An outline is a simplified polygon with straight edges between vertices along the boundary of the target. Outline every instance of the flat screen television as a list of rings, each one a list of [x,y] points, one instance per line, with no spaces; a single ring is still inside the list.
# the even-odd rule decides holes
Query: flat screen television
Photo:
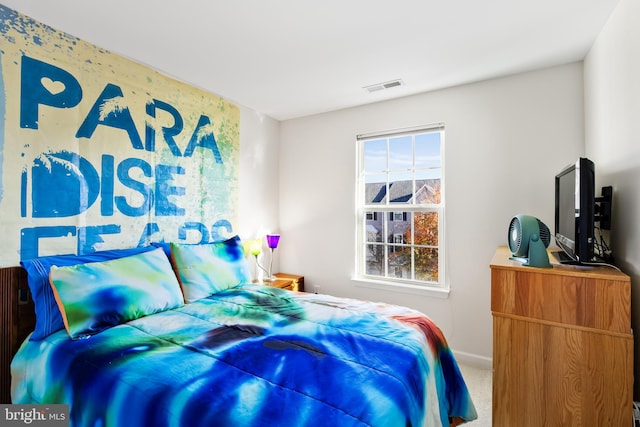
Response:
[[[580,158],[574,163],[564,168],[555,178],[555,229],[554,233],[556,242],[566,255],[558,260],[562,263],[589,263],[594,261],[595,203],[595,170],[594,163],[586,158]]]

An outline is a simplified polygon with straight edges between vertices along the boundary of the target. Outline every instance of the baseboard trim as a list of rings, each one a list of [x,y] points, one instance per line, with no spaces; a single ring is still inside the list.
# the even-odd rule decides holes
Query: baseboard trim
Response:
[[[477,368],[491,370],[492,368],[492,358],[478,355],[461,351],[452,350],[456,359],[459,363],[463,363]]]

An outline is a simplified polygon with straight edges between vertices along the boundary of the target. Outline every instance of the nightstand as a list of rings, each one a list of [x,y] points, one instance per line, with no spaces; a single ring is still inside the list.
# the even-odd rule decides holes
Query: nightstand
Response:
[[[290,274],[284,273],[277,273],[273,275],[278,279],[273,282],[266,282],[270,286],[290,290],[304,292],[304,276]]]

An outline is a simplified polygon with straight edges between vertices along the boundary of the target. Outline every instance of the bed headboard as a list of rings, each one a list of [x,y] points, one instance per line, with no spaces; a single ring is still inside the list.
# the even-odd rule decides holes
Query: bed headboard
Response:
[[[35,329],[35,312],[27,281],[26,271],[21,267],[6,267],[0,269],[0,404],[10,404],[10,386],[11,382],[10,365],[12,359],[20,345],[29,333]]]

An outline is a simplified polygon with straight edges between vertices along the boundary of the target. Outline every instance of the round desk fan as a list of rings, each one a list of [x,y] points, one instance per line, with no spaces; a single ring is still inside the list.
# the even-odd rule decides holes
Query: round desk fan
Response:
[[[541,221],[537,218],[532,216],[519,214],[512,218],[509,226],[508,235],[508,244],[512,255],[511,259],[518,261],[527,266],[547,268],[551,268],[546,248],[549,246],[551,238],[549,228]]]

